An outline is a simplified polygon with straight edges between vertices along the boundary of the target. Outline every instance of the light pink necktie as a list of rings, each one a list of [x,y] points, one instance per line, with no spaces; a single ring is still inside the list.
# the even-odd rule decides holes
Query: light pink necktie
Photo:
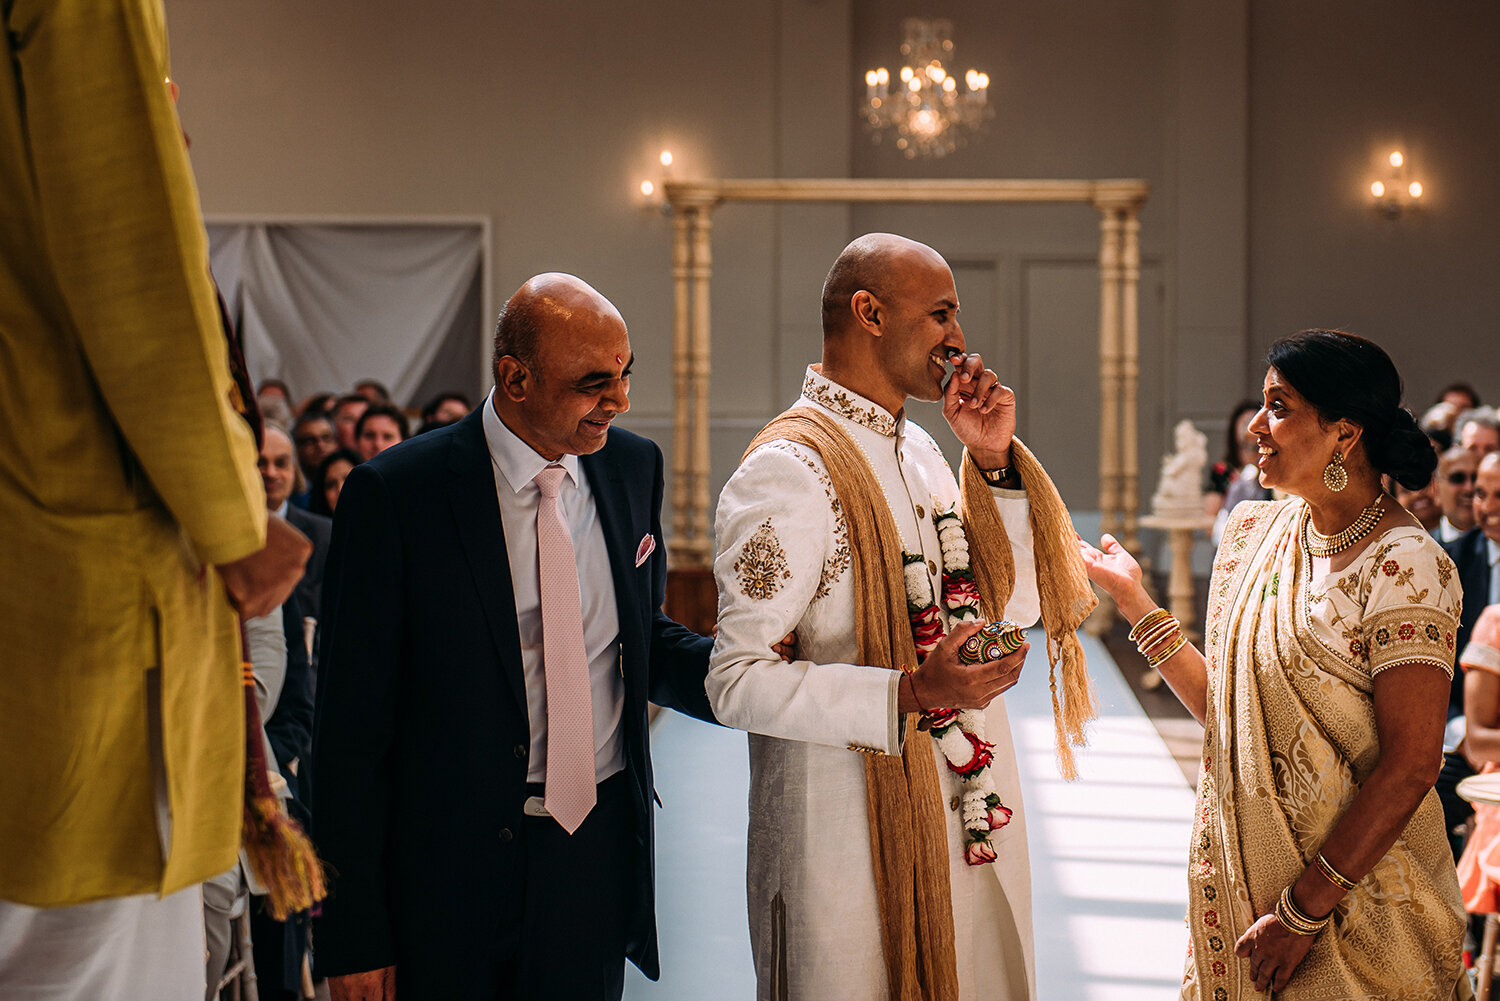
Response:
[[[596,803],[595,744],[591,685],[583,638],[577,565],[569,530],[558,508],[558,490],[566,471],[559,465],[549,465],[533,478],[541,491],[536,522],[538,542],[540,598],[543,626],[543,652],[547,713],[547,755],[545,781],[545,807],[570,835],[576,830]]]

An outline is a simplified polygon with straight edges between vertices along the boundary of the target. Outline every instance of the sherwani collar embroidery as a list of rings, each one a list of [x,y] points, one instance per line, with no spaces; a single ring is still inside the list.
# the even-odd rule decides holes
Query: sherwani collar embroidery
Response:
[[[820,370],[821,366],[815,364],[808,367],[802,387],[802,396],[834,414],[886,437],[899,437],[904,429],[905,416],[898,417],[861,395],[823,376]]]

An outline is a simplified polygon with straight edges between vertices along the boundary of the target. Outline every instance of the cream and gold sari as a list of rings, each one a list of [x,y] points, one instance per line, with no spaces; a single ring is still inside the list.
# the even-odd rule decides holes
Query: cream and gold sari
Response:
[[[1258,998],[1245,961],[1234,956],[1234,944],[1315,856],[1379,760],[1373,700],[1374,676],[1387,667],[1417,661],[1451,674],[1461,592],[1454,565],[1431,538],[1416,527],[1393,529],[1378,537],[1344,573],[1315,581],[1299,536],[1307,505],[1294,500],[1240,504],[1229,517],[1210,583],[1204,650],[1208,677],[1206,730],[1189,861],[1189,955],[1181,998],[1225,1001]],[[1464,916],[1438,798],[1430,791],[1391,850],[1342,902],[1279,998],[1327,1001],[1469,998],[1461,960]]]

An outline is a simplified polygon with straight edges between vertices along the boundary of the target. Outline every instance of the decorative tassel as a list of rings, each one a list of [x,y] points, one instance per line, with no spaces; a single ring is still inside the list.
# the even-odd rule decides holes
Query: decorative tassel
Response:
[[[310,840],[297,822],[289,816],[271,787],[264,745],[262,724],[255,694],[253,667],[247,660],[242,662],[242,679],[245,709],[246,759],[242,843],[251,869],[267,891],[267,909],[274,920],[283,921],[291,914],[309,909],[327,895],[323,867]],[[241,648],[248,652],[248,642],[241,622]]]

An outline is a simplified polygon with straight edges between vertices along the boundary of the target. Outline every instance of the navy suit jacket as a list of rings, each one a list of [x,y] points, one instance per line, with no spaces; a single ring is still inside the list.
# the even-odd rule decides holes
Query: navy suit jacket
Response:
[[[1479,615],[1488,603],[1491,570],[1486,540],[1480,528],[1476,526],[1451,542],[1441,544],[1457,566],[1463,594],[1463,604],[1457,636],[1457,652],[1461,655]],[[1462,712],[1462,672],[1455,670],[1454,687],[1457,694],[1457,708]]]
[[[335,975],[395,965],[401,997],[476,997],[499,937],[520,922],[523,834],[530,733],[512,585],[492,466],[478,408],[467,419],[395,446],[352,470],[339,499],[326,573],[323,642],[314,755],[314,839],[331,872],[331,888],[315,933],[320,974]],[[664,472],[661,451],[645,438],[614,428],[601,451],[582,457],[608,548],[620,624],[624,698],[625,769],[635,824],[620,831],[638,864],[627,939],[627,955],[653,980],[659,974],[653,888],[652,779],[647,712],[649,700],[712,721],[704,684],[711,644],[664,615],[666,561],[660,523]],[[656,551],[636,567],[637,546],[648,533],[656,539]],[[587,914],[578,916],[578,948],[588,949]]]
[[[315,619],[321,619],[321,596],[328,552],[331,539],[331,520],[326,517],[288,504],[286,519],[291,525],[306,535],[313,546],[305,571],[295,590],[302,613]]]

